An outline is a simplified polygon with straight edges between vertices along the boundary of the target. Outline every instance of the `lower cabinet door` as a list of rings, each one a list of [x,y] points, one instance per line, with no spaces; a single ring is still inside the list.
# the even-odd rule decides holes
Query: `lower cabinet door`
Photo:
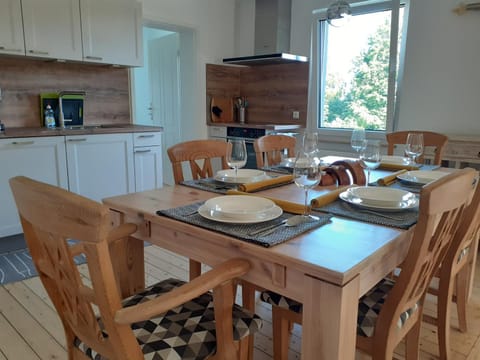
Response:
[[[54,136],[52,137],[12,138],[0,140],[0,237],[21,233],[22,230],[15,202],[8,182],[10,178],[21,175],[64,188],[68,188],[67,177],[64,136]]]
[[[133,144],[132,133],[126,134],[85,135],[66,136],[66,145],[69,190],[97,201],[102,201],[102,198],[134,192],[135,188],[133,154]]]
[[[136,147],[134,151],[135,173],[135,191],[144,191],[163,187],[162,160],[162,151],[161,146],[152,146],[150,147]]]

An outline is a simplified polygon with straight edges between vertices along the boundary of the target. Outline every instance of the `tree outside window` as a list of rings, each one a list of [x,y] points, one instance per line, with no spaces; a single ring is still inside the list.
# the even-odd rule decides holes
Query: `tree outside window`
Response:
[[[325,20],[321,20],[321,32],[324,36],[320,37],[320,54],[325,54],[321,59],[321,77],[319,94],[320,98],[319,128],[326,128],[349,129],[357,127],[363,127],[368,130],[378,130],[383,131],[387,129],[389,104],[394,104],[394,101],[389,102],[389,97],[395,96],[398,67],[399,45],[391,49],[392,10],[383,10],[354,15],[345,26],[337,28],[330,25]],[[390,66],[395,66],[395,75],[390,79]],[[403,8],[400,8],[399,24],[402,24]],[[402,29],[398,31],[398,44],[400,44]],[[396,81],[393,87],[388,85],[391,80]]]

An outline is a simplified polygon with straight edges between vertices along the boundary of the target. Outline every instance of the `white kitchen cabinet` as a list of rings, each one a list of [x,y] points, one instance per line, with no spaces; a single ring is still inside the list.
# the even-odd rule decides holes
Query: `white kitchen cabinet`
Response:
[[[103,198],[118,195],[134,192],[135,186],[133,152],[133,141],[131,132],[125,134],[83,135],[65,136],[66,146],[69,190],[97,201],[101,201]]]
[[[16,206],[9,185],[8,180],[12,177],[20,175],[26,176],[64,188],[68,186],[67,179],[66,158],[64,136],[54,137],[18,138],[0,139],[0,162],[1,166],[0,175],[0,237],[21,233],[22,230],[18,216]]]
[[[80,5],[82,28],[83,54],[85,61],[133,66],[143,66],[142,33],[142,9],[141,2],[134,0],[80,0]]]
[[[135,177],[135,191],[145,191],[163,187],[162,145],[160,132],[148,132],[146,133],[133,133],[134,151]]]
[[[22,7],[24,24],[25,44],[26,55],[30,56],[70,60],[82,60],[82,47],[79,0],[22,0]]]
[[[21,0],[0,0],[0,53],[2,54],[25,55],[25,49],[22,16]]]

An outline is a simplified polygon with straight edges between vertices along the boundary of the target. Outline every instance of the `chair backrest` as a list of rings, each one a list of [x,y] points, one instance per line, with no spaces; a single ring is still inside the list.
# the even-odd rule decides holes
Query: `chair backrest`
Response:
[[[226,161],[226,156],[228,148],[230,144],[226,142],[217,140],[193,140],[177,144],[167,149],[167,152],[173,168],[174,181],[177,184],[185,180],[184,179],[182,163],[188,162],[190,166],[192,178],[195,179],[213,177],[212,158],[221,158],[221,165],[222,169],[228,169],[229,167]]]
[[[478,251],[478,245],[480,234],[480,187],[478,179],[477,181],[476,188],[471,201],[463,216],[457,232],[456,232],[451,245],[449,248],[444,260],[442,262],[440,276],[449,276],[457,274],[460,269],[469,263],[474,267],[473,263]]]
[[[442,134],[428,131],[399,131],[386,134],[386,137],[388,145],[387,154],[392,156],[394,153],[394,148],[396,144],[405,144],[409,133],[422,133],[423,135],[424,147],[433,147],[435,153],[434,157],[433,164],[437,165],[441,165],[442,160],[445,147],[448,141],[448,137]],[[424,154],[420,155],[417,159],[418,162],[422,163],[424,158]]]
[[[287,156],[291,157],[295,156],[294,151],[295,153],[296,140],[294,136],[282,135],[268,135],[255,139],[254,144],[254,149],[256,156],[257,167],[261,168],[265,166],[271,166],[279,164],[282,160],[282,156],[285,150],[287,151]]]
[[[101,204],[63,189],[20,176],[10,179],[10,184],[20,217],[26,241],[39,276],[53,303],[61,319],[65,330],[67,346],[71,350],[77,337],[90,347],[111,359],[144,359],[135,337],[129,325],[120,325],[114,321],[115,314],[121,307],[121,300],[110,256],[108,239],[113,235],[109,209]],[[86,256],[91,282],[91,286],[83,282],[73,258],[80,253]],[[104,331],[100,328],[92,304],[97,305]],[[137,227],[128,223],[129,233],[133,233]],[[67,239],[74,239],[78,242],[72,246],[68,244]]]
[[[405,335],[421,318],[426,291],[434,274],[440,263],[444,258],[472,195],[474,181],[476,173],[473,169],[463,169],[448,175],[422,188],[420,194],[419,217],[415,227],[407,255],[402,266],[402,270],[393,288],[387,298],[377,321],[375,332],[379,341],[384,343],[397,344]],[[398,327],[399,319],[404,319],[407,318],[399,331]]]

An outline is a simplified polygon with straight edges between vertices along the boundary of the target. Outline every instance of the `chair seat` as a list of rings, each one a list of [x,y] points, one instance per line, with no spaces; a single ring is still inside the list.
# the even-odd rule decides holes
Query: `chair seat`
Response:
[[[215,321],[214,317],[213,298],[210,293],[206,293],[194,299],[157,317],[141,322],[132,324],[132,329],[146,359],[158,360],[189,359],[205,359],[216,352]],[[259,330],[262,325],[261,319],[256,315],[234,304],[233,315],[233,334],[234,340],[239,340]],[[186,283],[176,279],[168,279],[151,286],[143,291],[124,300],[123,307],[128,307],[156,298]],[[83,343],[80,339],[75,338],[75,346],[90,358],[94,360],[107,360]],[[104,333],[105,337],[109,335]]]
[[[368,337],[374,336],[373,335],[377,318],[386,299],[388,294],[395,284],[395,282],[389,279],[384,279],[362,297],[359,301],[357,324],[357,335]],[[270,291],[262,291],[260,298],[261,300],[272,305],[281,307],[297,313],[302,313],[302,304],[286,297]],[[398,321],[397,325],[400,329],[410,316],[417,310],[418,306],[416,305],[412,308],[402,313]]]

